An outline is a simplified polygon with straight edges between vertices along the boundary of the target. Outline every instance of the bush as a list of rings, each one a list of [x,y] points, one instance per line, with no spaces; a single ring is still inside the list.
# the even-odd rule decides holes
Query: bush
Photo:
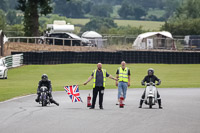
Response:
[[[115,24],[114,21],[114,20],[110,18],[96,17],[97,18],[92,18],[91,17],[90,22],[87,23],[81,30],[82,32],[89,31],[93,30],[101,33],[107,32],[110,28],[116,28],[117,26],[116,22]]]
[[[166,23],[161,27],[161,30],[165,30],[170,32],[174,35],[199,35],[200,33],[200,24],[199,26],[200,22],[200,18],[194,19],[190,18],[192,19],[186,19],[172,20],[168,22],[164,22]]]

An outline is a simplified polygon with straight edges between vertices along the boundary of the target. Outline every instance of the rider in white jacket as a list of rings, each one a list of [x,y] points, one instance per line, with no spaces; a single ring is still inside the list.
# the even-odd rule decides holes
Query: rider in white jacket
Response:
[[[149,74],[146,76],[145,77],[142,81],[141,84],[144,85],[145,85],[145,81],[147,83],[153,82],[154,84],[157,80],[158,83],[155,85],[160,85],[161,84],[161,80],[157,78],[154,74],[154,70],[151,68],[149,69],[148,69],[147,73]],[[145,90],[142,96],[140,101],[140,105],[139,108],[142,108],[142,105],[145,98],[145,91],[147,90]],[[160,110],[161,109],[162,109],[161,103],[161,99],[159,94],[157,90],[157,97]]]

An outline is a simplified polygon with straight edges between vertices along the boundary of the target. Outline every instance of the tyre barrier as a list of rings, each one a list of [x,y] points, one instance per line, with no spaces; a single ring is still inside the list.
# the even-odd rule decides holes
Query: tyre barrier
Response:
[[[15,55],[6,56],[2,58],[1,58],[5,63],[7,68],[13,68],[18,67],[22,65],[23,65],[23,54],[13,54]]]
[[[168,52],[148,51],[127,51],[107,52],[78,52],[66,51],[64,52],[12,52],[12,54],[16,54],[23,53],[23,63],[26,64],[57,64],[78,63],[92,63],[96,64],[96,63],[100,62],[104,64],[120,64],[122,60],[126,61],[128,63],[151,63],[172,64],[200,64],[200,52]]]

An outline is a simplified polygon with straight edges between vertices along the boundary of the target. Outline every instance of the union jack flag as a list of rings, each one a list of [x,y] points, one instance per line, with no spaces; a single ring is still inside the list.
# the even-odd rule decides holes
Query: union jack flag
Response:
[[[73,103],[74,102],[82,102],[79,91],[78,85],[74,85],[70,86],[65,86],[64,88],[67,93],[71,99]]]

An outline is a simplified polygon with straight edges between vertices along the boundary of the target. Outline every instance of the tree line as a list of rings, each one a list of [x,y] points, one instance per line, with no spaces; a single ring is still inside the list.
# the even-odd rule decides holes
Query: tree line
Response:
[[[166,30],[170,32],[175,35],[200,35],[200,1],[198,0],[187,0],[179,7],[177,9],[174,15],[169,19],[165,23],[162,27],[161,30]]]
[[[136,28],[136,27],[133,28],[129,26],[125,27],[119,27],[115,24],[111,15],[114,11],[113,12],[113,7],[117,6],[118,8],[117,12],[120,18],[124,19],[145,20],[149,10],[155,9],[161,9],[166,11],[163,16],[163,20],[165,20],[165,24],[162,26],[161,30],[165,30],[170,32],[175,35],[199,34],[198,30],[200,19],[199,20],[200,0],[139,0],[141,1],[135,0],[74,0],[16,0],[2,0],[0,7],[0,28],[4,30],[6,27],[6,30],[12,29],[13,30],[22,30],[25,32],[25,36],[38,36],[44,30],[47,23],[51,23],[55,19],[64,19],[68,22],[70,22],[69,18],[80,18],[89,17],[91,21],[81,28],[81,32],[88,30],[95,30],[101,33],[134,34],[145,32],[141,27]],[[155,16],[151,15],[150,18],[157,20]],[[135,32],[131,32],[130,29],[137,31]]]
[[[74,18],[82,18],[94,16],[103,17],[110,17],[115,18],[118,15],[117,19],[127,19],[146,20],[158,20],[162,21],[167,19],[172,15],[175,10],[180,4],[182,0],[83,0],[85,1],[79,0],[73,0],[69,1],[63,0],[53,0],[54,6],[53,14],[54,13],[59,14],[67,17]],[[151,10],[161,10],[165,12],[161,17],[157,17],[156,15],[150,15],[147,13]],[[115,17],[113,17],[114,10],[118,10],[115,13]]]

